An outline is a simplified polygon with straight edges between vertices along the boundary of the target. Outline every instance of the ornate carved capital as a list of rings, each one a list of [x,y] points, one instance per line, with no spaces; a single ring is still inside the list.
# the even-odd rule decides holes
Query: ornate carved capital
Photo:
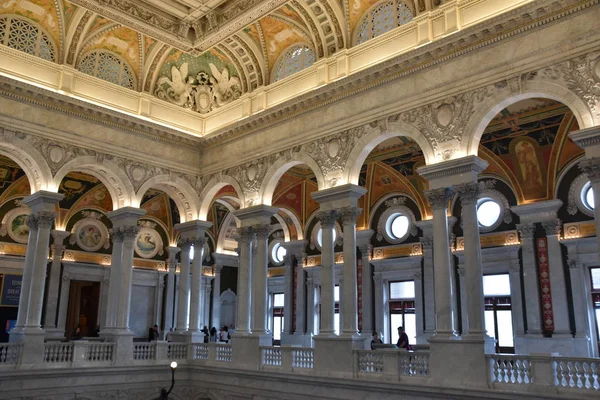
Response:
[[[123,243],[124,239],[124,232],[119,229],[115,228],[109,230],[109,233],[112,239],[113,243]]]
[[[359,250],[360,250],[363,257],[366,256],[370,259],[372,258],[373,246],[369,244],[361,246],[359,246]]]
[[[526,239],[531,239],[534,237],[535,231],[535,225],[533,224],[517,224],[517,229],[521,237],[521,240]]]
[[[419,239],[424,250],[431,250],[433,246],[433,237],[429,236],[424,236]]]
[[[207,242],[207,238],[205,237],[196,237],[189,239],[191,240],[196,251],[198,251],[198,249],[203,249],[204,246]]]
[[[51,228],[53,224],[56,217],[56,213],[49,211],[40,211],[35,214],[29,215],[27,219],[28,226],[31,228],[33,226],[38,228],[42,228],[46,229]]]
[[[257,225],[254,225],[252,228],[257,237],[257,240],[266,240],[271,232],[272,230],[271,226],[267,224],[261,224]]]
[[[339,212],[334,210],[330,210],[332,211],[320,211],[316,214],[316,218],[320,221],[322,229],[331,228],[333,228],[335,223],[339,217]]]
[[[542,222],[542,225],[546,233],[546,235],[559,235],[561,231],[562,227],[562,223],[560,219],[555,220]]]
[[[188,252],[189,254],[190,248],[194,243],[195,238],[182,238],[178,239],[177,245],[181,250],[181,252]]]
[[[596,182],[600,181],[600,157],[595,157],[591,158],[586,158],[580,161],[579,165],[581,169],[588,177],[592,182]]]
[[[238,243],[240,243],[240,246],[249,244],[252,240],[252,238],[254,234],[253,228],[251,227],[241,227],[243,228],[238,228],[236,234],[238,237]],[[239,250],[238,253],[239,255]]]
[[[483,190],[482,186],[478,183],[469,183],[467,184],[456,185],[454,188],[459,196],[463,205],[469,205],[476,204],[479,196]]]
[[[135,240],[140,230],[140,227],[136,226],[126,226],[122,228],[121,227],[124,236],[124,240],[131,241]]]
[[[442,188],[438,189],[434,189],[426,191],[424,193],[428,201],[431,205],[433,209],[445,209],[454,192],[453,188]]]
[[[293,255],[291,254],[285,254],[287,255],[283,256],[283,263],[286,268],[291,268],[292,266]]]
[[[356,220],[358,216],[362,213],[362,209],[357,207],[346,207],[339,210],[340,217],[341,217],[344,225],[349,224],[356,224]]]

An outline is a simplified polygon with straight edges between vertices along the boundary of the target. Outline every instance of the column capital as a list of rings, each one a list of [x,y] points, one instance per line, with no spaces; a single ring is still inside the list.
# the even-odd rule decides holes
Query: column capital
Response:
[[[266,240],[271,232],[272,228],[270,224],[257,224],[252,226],[252,228],[257,237],[258,240]]]
[[[63,241],[69,236],[70,236],[71,232],[60,230],[53,230],[52,229],[51,234],[54,240],[54,244],[58,244],[62,245]]]
[[[281,243],[281,244],[286,250],[288,255],[289,254],[294,255],[297,259],[302,260],[300,259],[304,256],[304,252],[305,250],[307,245],[307,241],[303,240],[297,240],[295,241],[290,241]]]
[[[451,160],[444,161],[429,165],[418,167],[417,173],[429,181],[429,187],[433,189],[442,188],[465,183],[473,182],[477,182],[477,178],[480,173],[487,168],[488,164],[485,160],[473,155]]]
[[[194,220],[183,223],[177,224],[173,227],[180,233],[180,237],[188,239],[204,238],[207,230],[212,227],[212,222],[203,221],[199,220]]]
[[[449,201],[452,197],[454,193],[454,189],[447,187],[443,187],[445,188],[433,189],[424,192],[425,195],[428,201],[431,205],[433,209],[445,209],[447,206]]]
[[[370,245],[372,236],[375,234],[375,231],[371,229],[367,229],[365,230],[358,230],[356,231],[356,235],[357,245],[359,246]]]
[[[433,247],[433,237],[431,236],[424,236],[420,238],[419,239],[421,244],[424,250],[431,250]]]
[[[367,188],[352,184],[346,184],[337,186],[311,193],[312,198],[319,203],[321,210],[329,210],[340,209],[346,207],[356,207],[359,199],[367,192]]]
[[[124,232],[117,228],[114,228],[109,230],[109,234],[114,244],[115,243],[123,243],[124,239]]]
[[[176,259],[176,255],[182,250],[178,247],[172,246],[168,246],[164,249],[167,250],[168,256],[168,261],[170,262],[175,260]]]
[[[521,240],[526,239],[531,239],[534,237],[535,231],[535,225],[531,223],[526,223],[528,224],[517,224],[517,229],[521,237]]]
[[[134,241],[137,236],[140,230],[140,226],[124,226],[126,227],[118,228],[122,230],[124,237],[124,241]]]
[[[585,158],[578,163],[581,169],[588,177],[592,182],[596,182],[600,181],[600,157],[593,157],[589,158]]]
[[[362,212],[362,208],[356,207],[345,207],[338,210],[341,218],[343,222],[343,224],[356,224],[356,220],[358,216],[360,216]]]
[[[196,237],[190,238],[191,241],[196,250],[201,249],[203,249],[204,245],[206,244],[208,239],[207,238],[206,236],[202,237]]]
[[[561,231],[562,227],[562,223],[560,219],[556,219],[554,220],[546,221],[542,222],[542,225],[546,233],[546,235],[559,235]]]
[[[600,126],[596,126],[588,128],[582,129],[570,133],[569,136],[574,143],[585,150],[586,156],[589,158],[600,155]]]
[[[180,249],[181,253],[187,252],[189,253],[191,247],[194,243],[195,238],[179,238],[177,242],[177,244]]]
[[[363,256],[363,258],[366,254],[370,260],[372,257],[373,246],[370,244],[366,244],[364,245],[360,245],[359,248]]]
[[[63,194],[46,191],[41,190],[32,194],[28,196],[23,199],[23,203],[28,206],[31,210],[31,214],[41,211],[53,211],[56,205],[64,198]]]
[[[316,218],[320,221],[322,229],[323,228],[332,228],[339,217],[339,212],[335,210],[330,210],[328,211],[318,211],[316,215]]]
[[[455,191],[459,196],[462,204],[465,205],[472,204],[476,204],[478,199],[480,195],[483,191],[483,187],[481,183],[477,182],[467,183],[454,186]]]
[[[237,228],[236,233],[237,239],[240,244],[247,244],[251,242],[254,234],[254,231],[252,227],[248,226],[244,227]]]
[[[138,219],[145,215],[146,211],[142,209],[131,207],[122,207],[107,214],[113,225],[113,229],[131,226],[137,226]]]
[[[32,228],[50,228],[53,224],[57,214],[53,211],[37,211],[37,212],[29,214],[27,218],[27,225]]]
[[[258,205],[237,210],[233,212],[234,216],[238,218],[241,222],[242,226],[262,225],[269,224],[273,215],[278,214],[279,208],[261,204]]]
[[[556,219],[558,211],[563,204],[562,200],[556,199],[552,200],[540,201],[534,203],[512,206],[511,210],[520,217],[521,224],[542,222]]]

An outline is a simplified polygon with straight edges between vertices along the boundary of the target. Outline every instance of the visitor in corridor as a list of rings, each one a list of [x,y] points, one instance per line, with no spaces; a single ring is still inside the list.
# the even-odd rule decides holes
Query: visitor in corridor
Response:
[[[78,340],[82,339],[82,336],[81,329],[78,325],[73,332],[72,331],[71,340]]]
[[[208,343],[209,341],[209,331],[207,327],[208,326],[204,326],[202,330],[201,331],[204,335],[203,341],[204,343]]]
[[[215,327],[213,326],[210,330],[210,340],[215,342],[219,340],[219,338],[217,336],[217,331]]]
[[[155,325],[149,329],[148,341],[157,341],[159,338],[159,332],[158,327],[155,323]]]
[[[397,347],[400,348],[408,350],[412,350],[412,348],[409,343],[409,339],[402,326],[401,325],[398,329],[399,338],[397,343]]]
[[[374,332],[373,334],[373,338],[371,342],[371,350],[374,350],[374,345],[379,344],[384,344],[379,336],[378,332]]]

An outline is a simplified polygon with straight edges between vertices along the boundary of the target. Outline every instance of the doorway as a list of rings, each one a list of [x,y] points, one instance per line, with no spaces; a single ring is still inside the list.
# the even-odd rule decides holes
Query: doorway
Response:
[[[72,333],[78,325],[81,330],[81,336],[86,337],[95,336],[96,328],[98,324],[99,300],[100,296],[100,282],[80,281],[71,281],[68,307],[66,325],[66,334],[67,340],[71,340]]]

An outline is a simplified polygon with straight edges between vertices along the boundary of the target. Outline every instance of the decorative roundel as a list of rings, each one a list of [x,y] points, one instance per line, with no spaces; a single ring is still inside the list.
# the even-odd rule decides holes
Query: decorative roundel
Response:
[[[0,231],[0,235],[4,236],[7,234],[13,240],[18,243],[26,244],[28,242],[29,228],[27,224],[27,218],[30,212],[29,208],[25,207],[18,207],[8,212],[3,219]]]
[[[396,213],[391,215],[388,219],[387,225],[388,235],[398,240],[403,238],[409,233],[410,221],[409,217],[401,213]]]
[[[581,174],[576,178],[574,179],[569,188],[567,211],[570,215],[574,215],[579,211],[591,217],[594,217],[595,200],[592,186],[588,178],[585,174]]]
[[[396,244],[404,242],[409,236],[419,234],[415,224],[416,218],[411,209],[404,205],[406,197],[394,197],[384,202],[386,208],[379,218],[377,229],[377,239],[381,240],[385,239],[387,242]]]
[[[139,232],[136,238],[135,243],[135,250],[138,255],[143,258],[152,258],[158,254],[163,248],[163,244],[162,239],[157,231],[154,229],[146,227],[142,227]]]
[[[70,241],[71,243],[75,242],[83,250],[93,252],[100,250],[103,247],[108,248],[109,244],[108,240],[109,236],[108,230],[104,224],[99,219],[93,218],[84,218],[76,223],[73,227]]]
[[[279,265],[283,264],[284,260],[284,258],[287,254],[287,250],[282,246],[281,242],[275,242],[271,248],[270,251],[270,257],[273,264]]]
[[[491,229],[497,225],[500,221],[502,212],[502,208],[499,202],[489,197],[485,197],[478,200],[477,207],[477,219],[480,227],[487,229]]]

